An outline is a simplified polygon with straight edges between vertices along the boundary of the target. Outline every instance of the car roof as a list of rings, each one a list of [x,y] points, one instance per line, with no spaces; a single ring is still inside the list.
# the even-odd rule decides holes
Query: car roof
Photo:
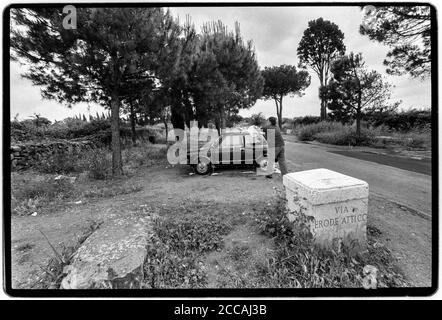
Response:
[[[249,129],[239,128],[235,128],[233,129],[222,133],[221,136],[242,135],[251,135],[251,131],[250,133]],[[261,134],[261,132],[257,131],[256,132],[257,134]]]

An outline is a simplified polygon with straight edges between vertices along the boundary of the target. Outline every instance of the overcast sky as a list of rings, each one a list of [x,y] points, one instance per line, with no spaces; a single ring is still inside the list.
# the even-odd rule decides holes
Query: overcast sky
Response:
[[[392,93],[392,101],[403,100],[403,109],[431,107],[431,83],[430,79],[423,81],[405,76],[388,76],[382,63],[389,49],[385,46],[371,41],[359,34],[359,28],[362,18],[362,13],[359,7],[355,6],[348,7],[209,7],[171,8],[173,15],[179,16],[182,22],[189,15],[199,31],[202,24],[209,21],[220,20],[233,30],[235,21],[240,22],[241,32],[245,40],[252,40],[256,49],[259,64],[261,68],[284,64],[291,64],[297,66],[298,62],[296,51],[303,32],[308,27],[308,21],[322,17],[337,24],[344,34],[344,42],[348,52],[362,53],[368,67],[384,74],[389,82],[395,86]],[[29,80],[20,77],[21,67],[15,63],[11,63],[10,81],[11,85],[11,117],[18,113],[21,120],[37,113],[52,120],[60,119],[80,113],[95,115],[97,110],[101,113],[104,109],[96,105],[78,104],[71,109],[52,101],[42,100],[39,87],[33,86]],[[283,102],[283,117],[291,117],[309,115],[319,115],[320,105],[318,95],[319,80],[314,72],[310,70],[312,81],[304,96],[292,98],[286,97]],[[260,112],[267,116],[276,115],[275,102],[259,100],[250,110],[241,110],[240,115],[247,116]]]

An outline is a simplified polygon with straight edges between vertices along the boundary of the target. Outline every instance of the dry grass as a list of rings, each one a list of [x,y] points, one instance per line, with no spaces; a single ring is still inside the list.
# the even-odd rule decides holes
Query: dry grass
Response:
[[[83,153],[82,155],[71,159],[70,164],[66,165],[67,160],[64,156],[56,155],[33,169],[19,172],[12,172],[11,179],[12,199],[11,203],[12,213],[16,215],[29,215],[35,212],[39,214],[53,211],[54,206],[61,206],[84,199],[95,198],[105,198],[142,191],[142,185],[130,181],[130,177],[143,167],[155,165],[164,161],[166,154],[166,146],[147,144],[125,149],[123,154],[125,162],[124,170],[126,174],[123,178],[111,179],[111,155],[108,149],[98,149]],[[61,172],[65,176],[61,179],[55,179]],[[53,170],[48,168],[50,163],[56,164]]]

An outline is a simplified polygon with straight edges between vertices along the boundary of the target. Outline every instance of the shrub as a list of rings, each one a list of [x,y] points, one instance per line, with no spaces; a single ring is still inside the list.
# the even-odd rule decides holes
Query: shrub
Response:
[[[90,178],[100,180],[105,179],[111,175],[112,171],[112,165],[111,154],[107,149],[103,148],[99,148],[90,151],[86,153],[82,160],[82,165],[83,169],[87,171]]]
[[[65,197],[72,192],[72,184],[68,180],[64,179],[55,180],[53,177],[44,177],[36,176],[33,180],[18,174],[13,177],[11,185],[13,195],[15,199],[20,200],[34,199],[43,197],[48,198],[53,198],[58,196]]]
[[[431,110],[424,110],[413,109],[405,111],[399,112],[386,113],[388,114],[380,113],[375,113],[371,115],[366,117],[368,122],[372,125],[375,126],[385,125],[391,130],[406,132],[413,130],[418,130],[426,128],[431,128],[432,117],[431,114]]]
[[[74,194],[75,190],[69,180],[64,179],[56,180],[51,176],[39,176],[31,173],[25,174],[21,174],[13,173],[11,179],[11,193],[12,197],[11,205],[12,213],[18,215],[28,215],[39,210],[48,203],[54,201],[68,198]]]
[[[318,116],[306,116],[302,117],[295,117],[293,120],[293,125],[296,126],[308,125],[317,123],[321,121],[320,117]]]
[[[362,127],[360,136],[356,135],[356,130],[355,126],[344,125],[338,122],[323,121],[314,124],[302,126],[298,132],[298,138],[302,141],[309,141],[316,140],[323,143],[339,145],[371,145],[375,140],[375,133],[371,130]]]
[[[151,166],[157,164],[165,159],[167,154],[167,147],[158,145],[144,144],[138,146],[123,150],[123,161],[126,165],[130,167],[137,168],[141,166]]]
[[[336,122],[323,121],[321,122],[320,122],[308,125],[301,126],[298,131],[298,138],[302,141],[311,141],[315,139],[315,135],[318,133],[323,132],[327,132],[344,130],[345,127],[340,123]]]
[[[373,133],[367,130],[361,130],[361,134],[358,136],[355,129],[351,128],[345,128],[341,131],[321,132],[315,134],[314,138],[318,141],[324,143],[338,145],[366,145],[366,146],[370,145],[375,141],[375,137]]]
[[[80,154],[60,151],[44,157],[38,162],[34,164],[38,171],[45,173],[56,173],[58,174],[65,173],[82,172],[82,167],[80,163],[81,158]]]

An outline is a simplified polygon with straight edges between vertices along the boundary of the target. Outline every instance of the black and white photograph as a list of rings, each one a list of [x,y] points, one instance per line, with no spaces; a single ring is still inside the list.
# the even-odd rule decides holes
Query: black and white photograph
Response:
[[[428,3],[147,3],[72,3],[10,4],[3,12],[3,248],[5,291],[12,296],[89,296],[244,296],[357,295],[432,295],[437,288],[438,262],[438,125],[436,8]],[[230,312],[253,315],[266,310],[245,305]],[[186,314],[184,306],[175,312]]]

